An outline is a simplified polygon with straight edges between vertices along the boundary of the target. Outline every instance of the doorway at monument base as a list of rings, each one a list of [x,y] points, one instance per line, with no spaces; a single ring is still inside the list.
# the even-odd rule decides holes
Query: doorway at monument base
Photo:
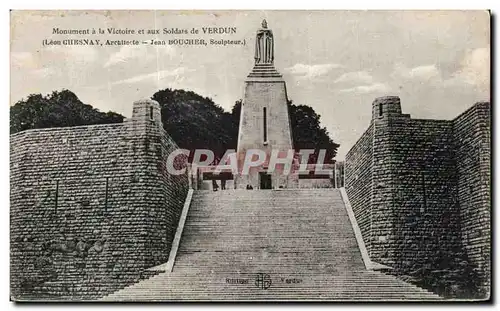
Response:
[[[266,168],[251,168],[249,174],[243,175],[239,175],[235,176],[235,189],[247,189],[247,186],[249,186],[253,189],[276,189],[299,188],[299,176],[297,173],[293,173],[286,175],[278,171],[270,173],[268,171]]]

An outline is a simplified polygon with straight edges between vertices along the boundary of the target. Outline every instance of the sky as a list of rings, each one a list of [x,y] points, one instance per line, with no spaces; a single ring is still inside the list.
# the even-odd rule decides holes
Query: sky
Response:
[[[236,100],[243,98],[244,82],[253,65],[255,34],[264,17],[274,34],[275,66],[286,80],[288,97],[296,104],[310,105],[321,115],[321,121],[334,141],[340,144],[337,159],[341,160],[369,125],[371,117],[371,103],[379,96],[396,95],[401,98],[403,112],[415,118],[452,119],[476,102],[490,100],[490,17],[486,11],[51,11],[12,11],[11,16],[11,105],[33,93],[48,94],[55,90],[70,89],[83,101],[102,111],[114,111],[130,117],[134,100],[150,98],[156,91],[167,88],[191,90],[201,95],[212,98],[214,102],[229,111]],[[67,46],[59,45],[43,46],[42,40],[86,39],[113,40],[121,39],[166,40],[175,38],[245,40],[246,45],[208,46],[155,45],[125,46]],[[160,29],[160,34],[98,35],[53,35],[53,28],[66,29],[106,29],[112,27],[123,29]],[[236,27],[236,34],[202,34],[204,27]],[[200,34],[177,35],[161,33],[164,28],[198,29]]]

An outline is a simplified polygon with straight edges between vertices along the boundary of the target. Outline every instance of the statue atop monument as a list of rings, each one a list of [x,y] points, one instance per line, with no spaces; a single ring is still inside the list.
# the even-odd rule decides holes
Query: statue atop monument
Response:
[[[273,64],[274,58],[274,43],[273,34],[271,30],[267,28],[267,23],[265,19],[262,22],[262,28],[258,30],[256,35],[255,58],[255,64]]]
[[[261,24],[261,28],[258,29],[256,33],[255,50],[254,57],[255,61],[253,69],[247,77],[247,81],[278,81],[283,82],[282,76],[274,67],[274,39],[273,32],[268,27],[267,21],[264,19]]]

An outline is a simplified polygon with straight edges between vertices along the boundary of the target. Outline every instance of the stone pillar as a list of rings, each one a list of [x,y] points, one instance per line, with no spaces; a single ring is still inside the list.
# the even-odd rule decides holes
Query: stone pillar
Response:
[[[402,114],[400,98],[397,96],[384,96],[376,98],[372,104],[372,120],[376,120],[393,116],[397,116]]]
[[[241,110],[237,152],[238,158],[238,165],[240,174],[234,177],[235,189],[245,189],[249,184],[254,189],[260,189],[260,173],[267,171],[267,164],[251,169],[249,175],[243,176],[241,173],[246,152],[251,149],[258,149],[265,152],[268,162],[272,151],[280,153],[280,157],[286,158],[288,150],[293,149],[288,106],[288,101],[285,82],[274,66],[272,62],[264,63],[256,61],[254,68],[245,81],[245,92]],[[272,188],[293,188],[298,187],[298,178],[296,174],[284,175],[282,171],[277,170],[271,174]]]

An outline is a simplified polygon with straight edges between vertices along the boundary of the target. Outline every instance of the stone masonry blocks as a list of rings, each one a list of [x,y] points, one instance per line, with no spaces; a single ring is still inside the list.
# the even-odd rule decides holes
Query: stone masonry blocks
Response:
[[[490,122],[489,103],[479,102],[453,120],[429,120],[411,119],[409,115],[402,114],[399,98],[391,96],[376,99],[372,105],[372,120],[370,126],[347,154],[345,166],[345,187],[372,260],[389,265],[402,271],[411,267],[415,268],[432,258],[436,252],[448,253],[451,257],[460,249],[464,249],[470,261],[479,268],[479,276],[485,290],[489,290],[490,234]]]
[[[177,147],[163,129],[157,103],[150,101],[135,102],[133,116],[121,124],[99,125],[29,130],[11,135],[11,290],[13,299],[28,299],[32,297],[54,297],[60,299],[91,299],[104,295],[150,274],[145,269],[166,261],[187,190],[187,176],[171,176],[166,172],[165,161],[170,151]]]

